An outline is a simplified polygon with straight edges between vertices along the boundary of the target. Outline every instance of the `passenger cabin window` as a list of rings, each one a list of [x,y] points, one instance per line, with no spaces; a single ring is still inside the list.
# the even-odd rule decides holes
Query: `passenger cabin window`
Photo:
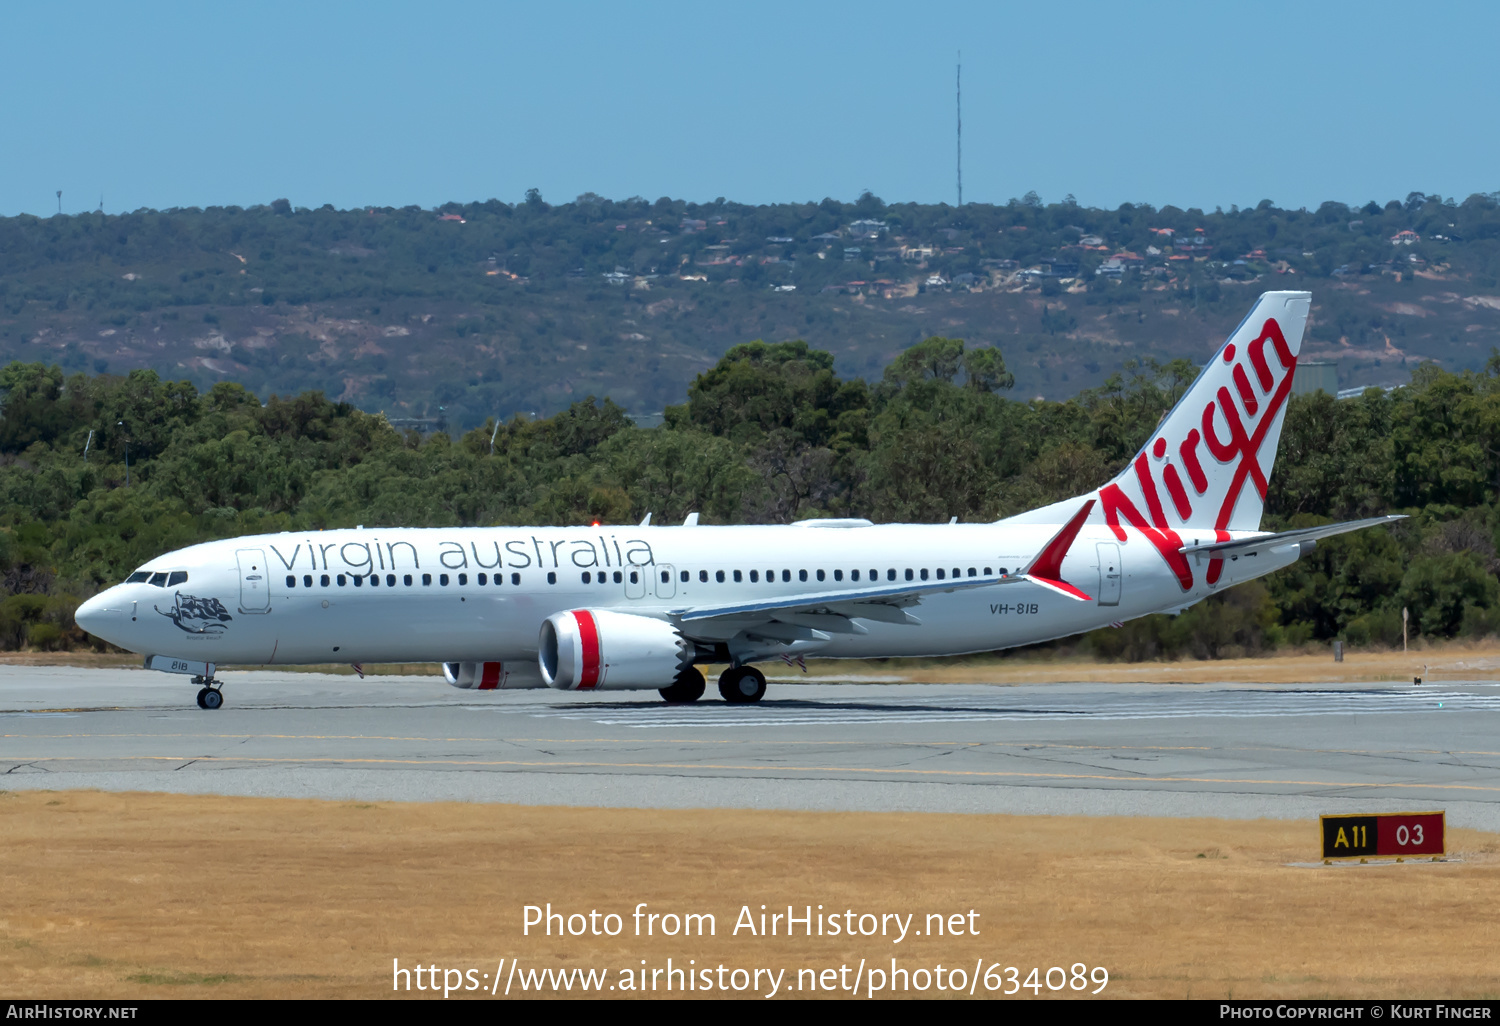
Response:
[[[621,571],[613,571],[613,582],[620,585],[623,581],[623,576]]]
[[[742,580],[742,572],[737,569],[733,571],[733,579],[735,583],[740,583]]]
[[[670,572],[663,570],[660,574],[661,583],[670,583]]]
[[[890,582],[896,580],[896,569],[888,569],[887,574],[887,578]],[[910,575],[910,571],[908,569],[908,575]]]
[[[467,578],[467,574],[462,573],[458,575],[458,584],[462,586],[463,585],[467,585],[468,581]]]
[[[557,582],[557,576],[555,572],[548,572],[547,577],[549,585],[555,585]]]
[[[512,573],[511,578],[512,584],[518,586],[521,584],[521,575],[518,573]]]
[[[363,587],[363,577],[359,575],[354,575],[352,576],[354,587]]]
[[[687,583],[690,579],[690,573],[687,571],[680,571],[680,581],[683,583]]]
[[[819,568],[816,572],[816,579],[821,582],[825,580],[825,571]],[[806,580],[805,571],[802,571],[802,580]]]
[[[445,587],[449,585],[449,575],[445,574],[439,574],[439,585]]]
[[[406,586],[412,586],[413,582],[413,578],[411,574],[403,575],[403,584]]]
[[[422,582],[423,586],[431,586],[432,582],[432,576],[429,572],[422,575]]]
[[[296,584],[296,577],[293,575],[286,575],[286,587],[291,588],[295,588]]]
[[[717,583],[725,583],[725,573],[722,569],[715,572],[715,578]]]
[[[330,576],[324,573],[320,578],[320,587],[328,587],[330,584]]]
[[[939,581],[945,579],[945,570],[942,568],[938,568],[936,571],[936,577]],[[925,576],[925,570],[924,572],[924,578]]]
[[[340,574],[336,576],[336,582],[339,587],[342,587],[346,585],[346,578],[344,574]]]
[[[833,572],[833,577],[835,581],[842,581],[843,577],[843,571],[839,569],[835,569]],[[820,580],[821,576],[821,570],[820,573]]]
[[[975,567],[969,567],[968,570],[968,576],[973,577],[977,576],[977,571]]]
[[[632,570],[629,574],[630,583],[634,584],[640,582],[640,576],[638,570]],[[549,583],[553,583],[551,578],[555,578],[555,574],[549,574]]]
[[[313,579],[311,575],[304,575],[303,580],[303,586],[309,588],[313,587]]]
[[[707,583],[709,578],[707,570],[699,570],[699,579],[701,583]],[[722,580],[722,572],[719,572],[719,579]]]
[[[396,587],[396,576],[393,574],[386,574],[386,585],[389,587]]]
[[[581,575],[581,582],[584,584],[588,584],[592,583],[591,573],[585,570]]]
[[[752,569],[749,573],[750,582],[757,583],[759,579],[758,571]]]
[[[913,580],[914,576],[914,570],[908,567],[905,571],[905,579],[909,581]],[[924,576],[925,578],[925,571]]]
[[[920,579],[924,581],[929,580],[929,572],[927,568],[922,568],[920,571]],[[907,570],[907,579],[911,580],[911,571]]]
[[[791,579],[791,574],[790,570],[784,570],[782,572],[782,579],[783,583],[789,583]],[[806,581],[806,574],[804,570],[802,573],[802,579]]]

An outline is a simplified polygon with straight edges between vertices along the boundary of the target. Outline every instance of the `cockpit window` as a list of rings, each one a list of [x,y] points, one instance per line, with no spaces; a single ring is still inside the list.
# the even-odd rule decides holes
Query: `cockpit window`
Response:
[[[152,574],[149,583],[155,586],[161,587],[165,587],[168,576],[166,572],[158,572]]]
[[[151,575],[149,571],[138,571],[128,576],[126,583],[138,583],[147,581]]]
[[[188,579],[188,573],[184,571],[171,572],[166,586],[173,587],[185,583]]]

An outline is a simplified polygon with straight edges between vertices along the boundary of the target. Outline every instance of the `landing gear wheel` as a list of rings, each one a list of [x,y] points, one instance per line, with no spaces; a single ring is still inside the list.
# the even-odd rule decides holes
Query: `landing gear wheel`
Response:
[[[696,702],[706,691],[706,681],[702,672],[694,667],[688,667],[679,673],[673,684],[666,688],[659,689],[659,693],[665,701],[671,704],[686,704]]]
[[[726,702],[733,704],[745,704],[758,702],[764,695],[766,690],[766,680],[762,672],[752,666],[732,667],[721,674],[718,684],[720,694]]]
[[[200,707],[207,710],[216,710],[222,706],[223,700],[221,692],[211,687],[205,687],[198,693],[197,700]]]

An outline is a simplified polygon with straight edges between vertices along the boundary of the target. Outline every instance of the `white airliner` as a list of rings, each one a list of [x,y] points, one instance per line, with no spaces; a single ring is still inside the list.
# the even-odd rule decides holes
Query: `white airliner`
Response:
[[[158,557],[77,609],[76,621],[91,634],[145,656],[148,668],[191,675],[204,709],[222,705],[218,665],[435,661],[454,687],[484,690],[549,686],[566,692],[656,688],[668,702],[693,702],[706,691],[699,663],[729,664],[717,684],[727,703],[758,702],[767,685],[755,662],[796,657],[849,658],[949,655],[1002,649],[1075,634],[1155,612],[1178,612],[1217,591],[1291,564],[1318,539],[1398,519],[1383,517],[1273,534],[1258,529],[1311,299],[1306,292],[1264,293],[1122,474],[1093,492],[991,524],[873,524],[864,520],[814,520],[779,526],[699,526],[696,513],[680,526],[594,527],[363,529],[261,535],[201,544]]]

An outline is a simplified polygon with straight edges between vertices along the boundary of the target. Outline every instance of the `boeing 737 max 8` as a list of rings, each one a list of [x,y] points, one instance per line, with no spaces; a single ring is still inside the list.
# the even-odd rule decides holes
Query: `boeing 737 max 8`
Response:
[[[191,675],[205,709],[223,703],[215,668],[225,665],[441,661],[449,684],[481,690],[541,687],[575,691],[658,689],[668,702],[695,702],[706,690],[700,663],[728,663],[718,689],[729,703],[756,702],[767,687],[756,661],[807,655],[836,658],[935,656],[995,650],[1071,635],[1155,612],[1182,610],[1215,592],[1291,564],[1321,538],[1400,518],[1384,517],[1273,534],[1258,529],[1310,304],[1306,292],[1264,293],[1122,474],[1093,492],[992,524],[875,525],[863,520],[812,520],[785,526],[698,526],[696,514],[678,526],[612,527],[363,529],[265,535],[201,544],[161,556],[80,606],[75,619],[89,633],[145,656],[147,667]]]

